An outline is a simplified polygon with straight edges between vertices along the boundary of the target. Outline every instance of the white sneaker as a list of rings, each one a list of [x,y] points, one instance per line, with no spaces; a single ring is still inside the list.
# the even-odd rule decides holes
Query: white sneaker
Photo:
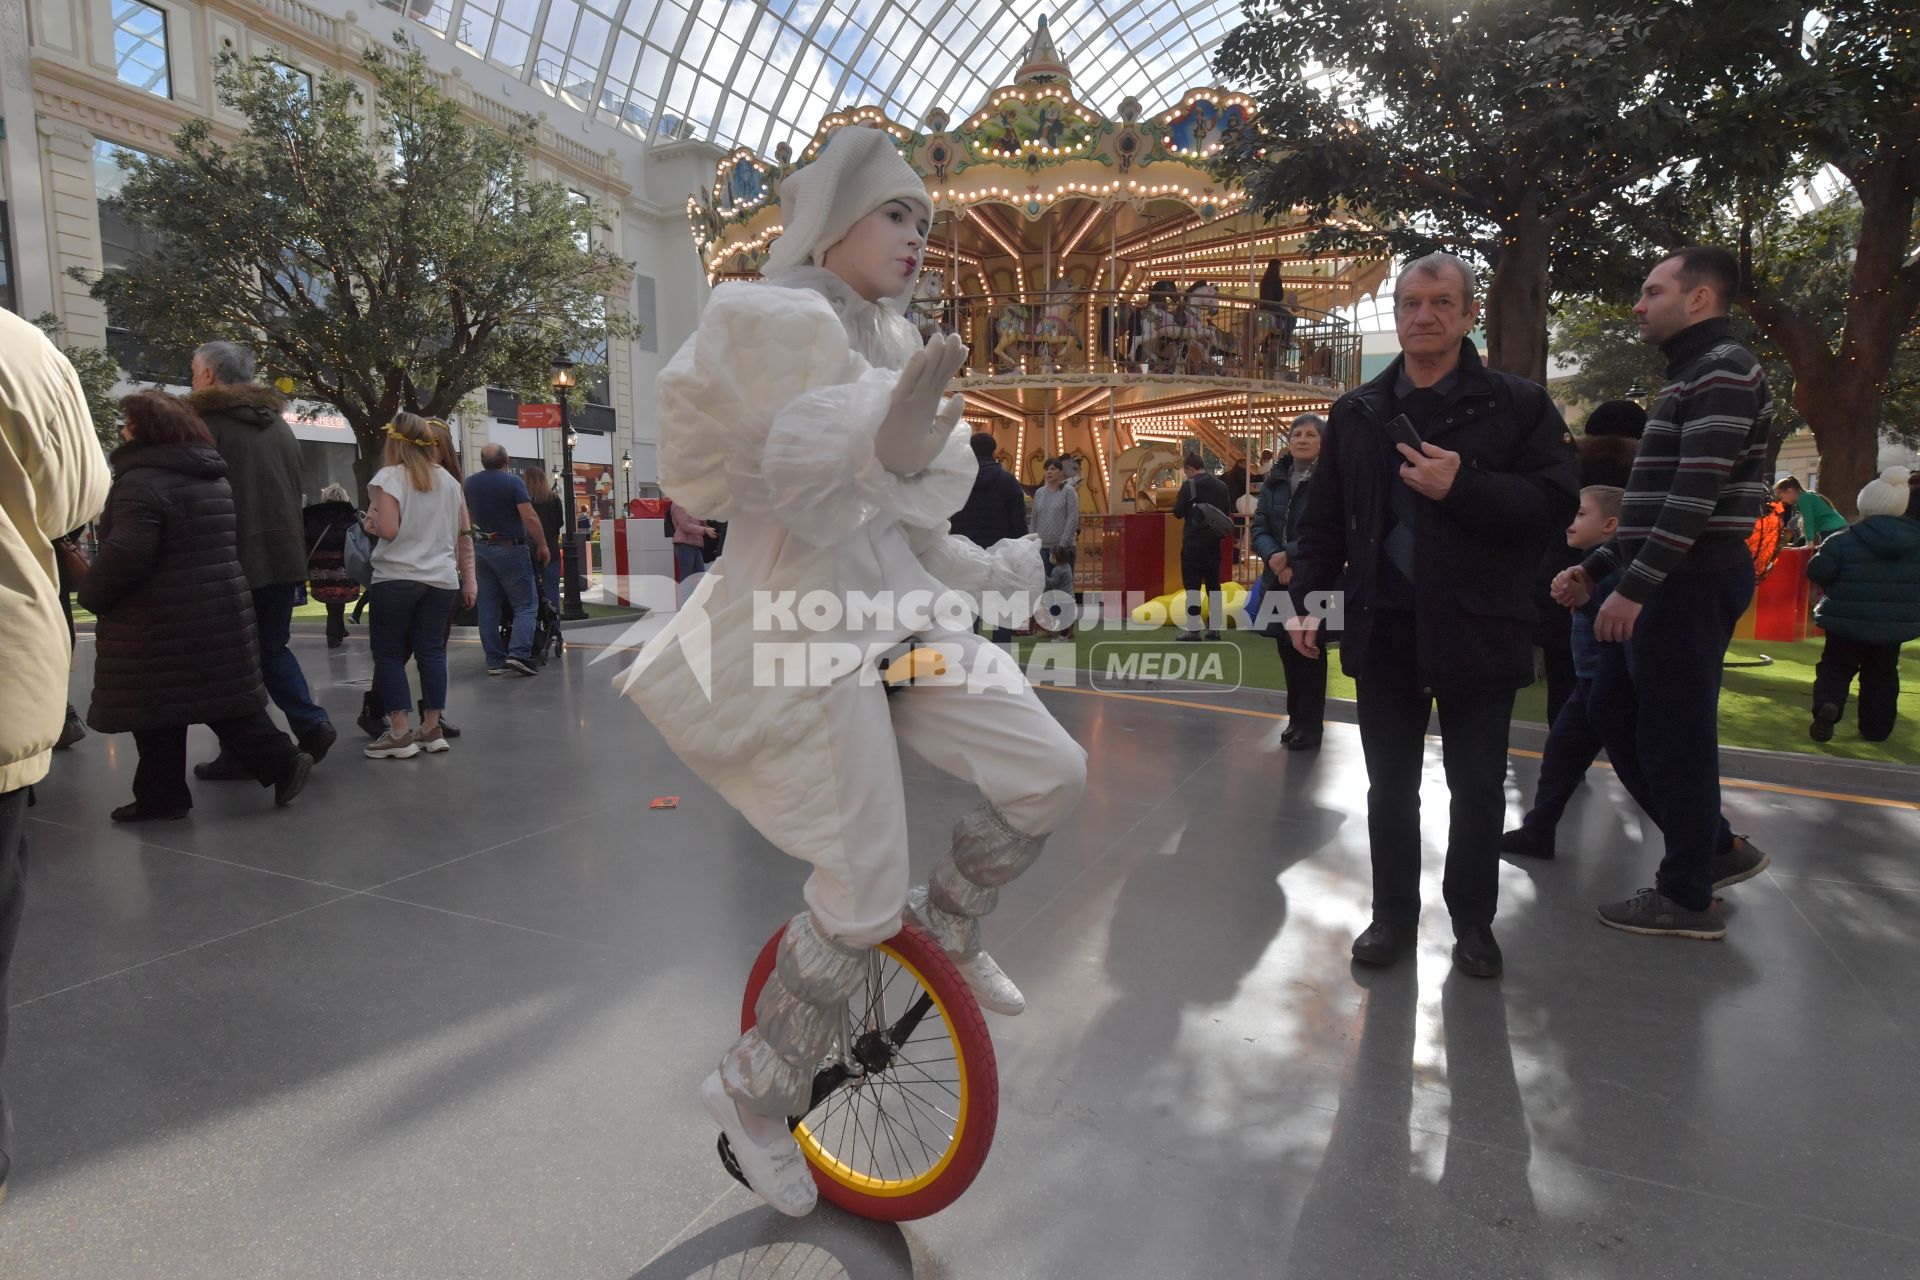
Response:
[[[790,1217],[804,1217],[815,1208],[818,1192],[812,1173],[784,1119],[761,1117],[742,1110],[727,1093],[718,1070],[713,1071],[701,1084],[701,1102],[727,1137],[737,1163],[748,1184],[769,1206]]]
[[[956,962],[956,966],[980,1005],[985,1009],[1008,1016],[1016,1016],[1024,1011],[1025,1002],[1023,994],[986,951],[982,950],[971,959],[964,962]]]

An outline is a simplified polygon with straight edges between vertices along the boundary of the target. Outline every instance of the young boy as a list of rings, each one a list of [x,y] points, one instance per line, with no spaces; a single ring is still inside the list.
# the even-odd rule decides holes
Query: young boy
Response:
[[[1860,491],[1856,502],[1862,521],[1826,539],[1807,567],[1807,577],[1827,590],[1815,611],[1816,622],[1828,633],[1816,671],[1810,737],[1819,743],[1831,740],[1856,674],[1859,680],[1858,729],[1863,740],[1886,741],[1895,726],[1899,689],[1898,666],[1901,644],[1920,637],[1920,520],[1909,518],[1908,470],[1892,465]]]
[[[1501,852],[1550,860],[1556,856],[1555,831],[1565,808],[1603,747],[1589,717],[1587,706],[1601,651],[1594,633],[1594,618],[1619,581],[1619,570],[1596,582],[1588,598],[1573,608],[1571,642],[1576,678],[1575,688],[1551,726],[1536,785],[1534,803],[1518,828],[1505,832],[1500,841]],[[1567,531],[1568,545],[1585,551],[1605,543],[1617,530],[1624,487],[1591,483],[1581,489],[1578,513]],[[1770,858],[1733,831],[1722,817],[1715,861],[1715,890],[1753,877],[1770,865]],[[1583,472],[1591,473],[1598,458],[1583,450]],[[1652,812],[1643,796],[1635,796],[1644,812]]]
[[[1619,570],[1596,583],[1588,601],[1572,610],[1571,646],[1576,680],[1574,690],[1552,722],[1538,777],[1533,805],[1519,827],[1501,836],[1501,852],[1551,859],[1555,856],[1554,833],[1563,810],[1601,749],[1600,739],[1588,721],[1586,703],[1597,664],[1597,643],[1593,629],[1593,617],[1619,580]],[[1603,544],[1617,531],[1623,487],[1611,485],[1589,485],[1581,489],[1579,510],[1565,535],[1568,545],[1583,552]]]

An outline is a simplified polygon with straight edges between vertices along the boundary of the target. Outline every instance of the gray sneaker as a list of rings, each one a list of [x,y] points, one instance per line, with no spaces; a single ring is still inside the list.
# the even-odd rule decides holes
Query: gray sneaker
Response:
[[[404,759],[416,756],[421,749],[414,739],[412,731],[396,733],[390,728],[362,749],[367,758],[382,759]]]
[[[1637,934],[1711,940],[1719,940],[1725,937],[1725,923],[1711,911],[1696,911],[1688,909],[1652,888],[1645,888],[1633,897],[1622,902],[1601,905],[1597,910],[1599,921],[1610,927]]]
[[[431,728],[423,728],[413,732],[413,740],[422,751],[429,753],[443,753],[450,750],[450,743],[445,733],[443,724],[438,724]]]
[[[1745,835],[1735,835],[1731,846],[1726,853],[1717,855],[1713,861],[1714,889],[1719,890],[1748,880],[1758,875],[1770,866],[1770,857],[1753,845]]]

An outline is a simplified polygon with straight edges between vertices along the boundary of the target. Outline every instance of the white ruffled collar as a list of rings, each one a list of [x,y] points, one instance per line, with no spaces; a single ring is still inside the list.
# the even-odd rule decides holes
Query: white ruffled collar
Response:
[[[767,278],[764,283],[774,287],[812,291],[823,297],[841,320],[851,348],[877,367],[900,368],[912,350],[901,351],[902,336],[898,330],[906,325],[902,315],[906,296],[885,299],[878,303],[866,300],[835,272],[817,265],[803,265]]]

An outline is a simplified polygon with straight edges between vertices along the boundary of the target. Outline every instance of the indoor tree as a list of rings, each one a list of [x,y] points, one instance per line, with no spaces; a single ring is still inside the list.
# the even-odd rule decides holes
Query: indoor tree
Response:
[[[1603,278],[1617,286],[1609,208],[1641,199],[1700,143],[1691,119],[1711,88],[1674,72],[1698,20],[1685,5],[1494,0],[1437,4],[1425,0],[1245,0],[1245,22],[1227,37],[1215,66],[1227,79],[1249,85],[1259,102],[1255,120],[1222,148],[1219,165],[1269,217],[1300,211],[1329,227],[1317,237],[1318,247],[1409,256],[1445,248],[1491,266],[1483,307],[1490,364],[1539,381],[1546,376],[1549,290],[1588,287]]]
[[[603,213],[556,183],[535,180],[529,163],[537,125],[528,117],[505,129],[465,119],[417,50],[398,38],[395,47],[369,50],[361,62],[372,96],[350,77],[327,72],[310,84],[266,57],[222,59],[217,78],[219,98],[245,120],[237,137],[224,141],[209,120],[192,121],[176,132],[174,156],[122,154],[127,177],[119,198],[129,222],[153,234],[150,247],[90,283],[113,323],[178,354],[214,337],[246,341],[258,355],[262,377],[303,398],[330,404],[348,421],[360,446],[355,472],[363,484],[377,467],[384,428],[398,410],[446,417],[477,387],[542,387],[555,353],[584,351],[637,330],[606,304],[625,290],[629,267],[605,246]]]

